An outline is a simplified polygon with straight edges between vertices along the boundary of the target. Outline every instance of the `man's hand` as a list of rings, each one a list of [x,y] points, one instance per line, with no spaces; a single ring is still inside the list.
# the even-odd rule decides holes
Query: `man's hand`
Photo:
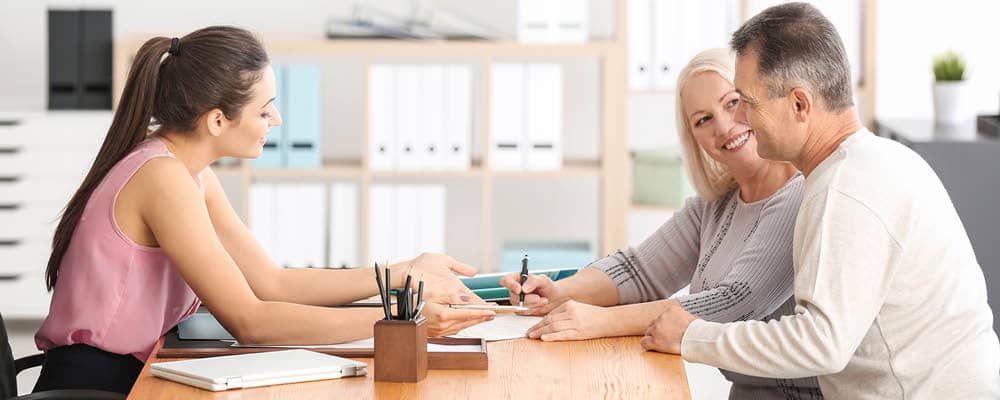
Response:
[[[679,355],[681,351],[681,344],[683,336],[691,322],[698,318],[688,313],[678,302],[671,302],[664,313],[660,315],[648,329],[640,342],[643,348],[654,351]]]

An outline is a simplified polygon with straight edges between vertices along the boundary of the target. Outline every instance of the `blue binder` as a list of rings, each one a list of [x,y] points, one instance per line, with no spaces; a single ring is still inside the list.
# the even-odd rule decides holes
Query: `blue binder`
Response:
[[[271,128],[261,156],[251,162],[254,168],[267,169],[271,169],[282,168],[285,163],[283,159],[281,147],[283,146],[285,130],[284,125]],[[274,103],[282,117],[285,118],[285,109],[281,106],[285,103],[283,86],[284,80],[284,67],[277,64],[272,64],[275,73],[276,81],[276,99]]]
[[[285,130],[285,139],[281,145],[286,156],[286,167],[293,168],[319,168],[322,163],[321,150],[321,72],[319,67],[315,65],[287,65],[285,69],[285,91],[286,99],[284,112]]]

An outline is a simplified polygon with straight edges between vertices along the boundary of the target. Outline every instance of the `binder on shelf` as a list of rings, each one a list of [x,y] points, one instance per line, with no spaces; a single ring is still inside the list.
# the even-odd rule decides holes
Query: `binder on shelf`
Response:
[[[524,105],[525,65],[516,63],[494,63],[491,68],[491,76],[492,80],[490,106],[491,144],[490,165],[493,170],[510,170],[521,169],[524,164],[524,133],[525,119]]]
[[[382,263],[399,261],[396,255],[395,224],[396,223],[395,190],[394,185],[382,184],[375,184],[370,187],[369,204],[369,217],[368,242],[370,262],[375,261]]]
[[[423,185],[418,189],[419,193],[418,237],[419,241],[418,252],[432,252],[445,253],[446,189],[443,185]]]
[[[320,149],[321,145],[321,71],[317,65],[287,65],[285,72],[285,95],[287,99],[283,121],[287,124],[285,131],[284,150],[287,156],[286,166],[292,168],[317,168],[321,166],[322,160]]]
[[[652,56],[653,52],[652,39],[652,0],[632,0],[628,5],[628,21],[629,25],[628,44],[628,61],[630,86],[632,90],[649,90],[653,87]]]
[[[287,121],[284,106],[288,99],[284,99],[285,93],[284,87],[285,83],[284,73],[285,69],[282,65],[276,64],[271,64],[275,74],[276,84],[276,97],[274,104],[278,111],[282,116],[284,120],[282,125],[272,127],[269,132],[261,154],[258,158],[254,159],[251,163],[254,168],[267,169],[281,168],[285,163],[283,159],[281,147],[284,147],[285,125]]]
[[[398,185],[396,188],[395,205],[396,212],[395,231],[395,255],[397,260],[408,259],[417,256],[421,250],[419,247],[419,215],[422,211],[419,207],[419,196],[420,194],[419,185]]]
[[[445,164],[448,169],[460,170],[469,169],[471,162],[470,152],[471,130],[472,123],[471,90],[472,77],[470,66],[461,64],[447,66],[446,77],[446,85],[444,119],[446,135],[446,148],[442,149],[445,154]]]
[[[583,43],[587,41],[589,35],[588,26],[588,1],[584,0],[519,0],[518,7],[517,40],[521,43]]]
[[[397,166],[399,170],[413,170],[422,168],[423,164],[422,156],[423,152],[418,150],[418,145],[421,123],[421,67],[417,65],[399,65],[397,69],[395,85],[396,93],[395,115],[396,119],[396,136],[399,147],[397,155]]]
[[[421,99],[419,103],[421,124],[417,142],[418,146],[418,152],[422,152],[421,158],[423,169],[432,170],[444,170],[446,153],[443,151],[445,138],[445,67],[441,65],[426,65],[421,67]]]
[[[277,262],[275,248],[275,237],[277,230],[275,219],[276,206],[274,185],[265,183],[255,183],[251,185],[249,192],[249,223],[251,231],[268,255]]]
[[[368,165],[370,169],[375,171],[392,170],[396,168],[396,144],[395,140],[396,108],[395,104],[397,100],[395,89],[395,81],[396,71],[394,66],[386,64],[374,64],[369,71],[368,112],[368,131],[369,135],[368,154]]]
[[[652,13],[654,17],[653,31],[653,57],[654,61],[653,80],[654,88],[661,90],[669,90],[675,88],[677,75],[684,62],[680,60],[683,44],[680,37],[682,27],[681,0],[659,0],[653,2]]]
[[[326,243],[325,226],[325,187],[319,183],[275,184],[276,199],[274,216],[276,229],[274,235],[275,244],[274,259],[278,265],[286,268],[317,267],[325,266]]]
[[[559,64],[528,64],[525,85],[526,95],[524,101],[526,105],[527,122],[526,126],[527,136],[526,161],[525,168],[533,170],[550,170],[562,168],[562,154],[561,149],[563,121],[563,70]]]
[[[330,185],[330,197],[331,201],[329,229],[330,233],[328,266],[335,268],[349,268],[359,266],[357,254],[358,250],[358,186],[352,183],[335,183]]]

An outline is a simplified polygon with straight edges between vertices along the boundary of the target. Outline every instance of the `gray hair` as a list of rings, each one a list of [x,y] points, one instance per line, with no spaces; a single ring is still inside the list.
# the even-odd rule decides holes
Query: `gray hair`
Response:
[[[832,23],[815,7],[807,3],[795,2],[771,7],[754,16],[734,32],[730,45],[739,57],[751,51],[758,55],[758,71],[770,98],[783,96],[796,87],[806,87],[814,91],[829,111],[840,111],[853,105],[853,90],[849,64],[841,38]]]

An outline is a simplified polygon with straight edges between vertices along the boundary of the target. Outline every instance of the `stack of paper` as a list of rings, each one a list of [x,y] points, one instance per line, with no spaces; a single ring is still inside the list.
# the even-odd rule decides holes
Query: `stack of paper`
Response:
[[[498,314],[495,319],[472,326],[461,331],[450,337],[463,338],[480,338],[490,341],[494,341],[516,339],[525,337],[528,329],[540,322],[543,317],[524,316],[505,314]]]

